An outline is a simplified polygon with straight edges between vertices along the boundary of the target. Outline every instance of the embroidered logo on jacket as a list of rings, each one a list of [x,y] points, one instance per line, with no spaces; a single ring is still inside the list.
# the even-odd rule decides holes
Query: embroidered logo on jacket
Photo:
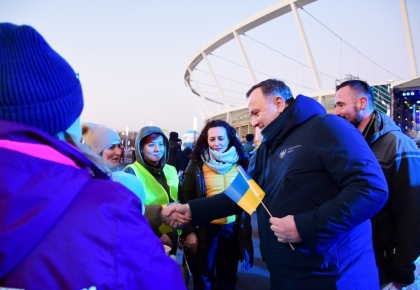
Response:
[[[301,147],[301,145],[298,145],[291,147],[281,150],[280,155],[279,153],[279,158],[282,159],[286,156],[285,155],[292,152],[296,149],[300,147]]]
[[[280,156],[280,160],[281,159],[286,155],[287,149],[283,149],[280,153],[279,158]]]

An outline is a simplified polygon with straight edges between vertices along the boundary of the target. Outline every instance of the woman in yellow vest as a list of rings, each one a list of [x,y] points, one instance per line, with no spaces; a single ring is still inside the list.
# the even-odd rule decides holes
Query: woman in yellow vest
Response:
[[[177,242],[177,232],[166,226],[162,222],[160,215],[161,209],[169,203],[178,201],[178,191],[179,179],[175,167],[167,164],[169,153],[169,141],[160,128],[153,126],[146,126],[141,129],[136,138],[135,147],[136,161],[125,168],[124,171],[135,175],[143,184],[146,195],[145,206],[145,215],[155,232],[160,238],[163,243],[172,247],[171,254],[176,254]]]
[[[182,232],[187,244],[186,258],[193,277],[194,289],[236,289],[236,276],[239,259],[241,263],[241,269],[246,270],[252,267],[253,261],[252,230],[249,215],[244,211],[241,215],[235,215],[215,220],[206,226],[197,228],[188,224]],[[232,182],[238,173],[237,165],[241,165],[247,170],[249,156],[244,152],[243,146],[237,138],[235,129],[222,120],[214,120],[207,123],[193,147],[190,162],[185,172],[183,184],[180,191],[180,202],[184,203],[192,199],[209,197],[223,192]]]

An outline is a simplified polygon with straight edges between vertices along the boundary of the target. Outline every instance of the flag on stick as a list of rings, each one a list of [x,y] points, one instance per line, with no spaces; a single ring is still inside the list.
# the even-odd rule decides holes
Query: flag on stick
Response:
[[[249,214],[251,215],[259,205],[261,203],[269,215],[272,216],[262,201],[265,195],[265,193],[259,186],[246,172],[241,166],[238,166],[238,174],[230,186],[225,190],[225,194],[230,198]],[[294,248],[290,242],[289,244],[292,250],[294,250]]]
[[[249,214],[252,214],[261,202],[264,197],[265,193],[259,186],[246,172],[241,166],[238,166],[238,174],[230,186],[225,190],[225,194],[230,198]]]

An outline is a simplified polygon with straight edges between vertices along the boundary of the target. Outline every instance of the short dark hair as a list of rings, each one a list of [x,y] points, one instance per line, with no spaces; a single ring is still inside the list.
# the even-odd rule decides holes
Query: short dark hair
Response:
[[[262,91],[264,96],[268,98],[275,97],[273,96],[278,96],[282,97],[284,101],[288,104],[292,103],[294,99],[292,93],[290,89],[284,82],[277,79],[268,79],[266,80],[261,82],[255,85],[246,93],[246,97],[249,98],[250,94],[257,88],[261,88]]]
[[[344,82],[337,86],[336,87],[336,91],[337,91],[342,88],[348,86],[359,94],[363,94],[368,100],[368,103],[369,107],[373,108],[374,106],[374,95],[372,87],[371,87],[365,82],[361,80],[349,80]]]
[[[247,134],[246,137],[246,141],[249,141],[250,142],[254,140],[254,135],[252,134]]]

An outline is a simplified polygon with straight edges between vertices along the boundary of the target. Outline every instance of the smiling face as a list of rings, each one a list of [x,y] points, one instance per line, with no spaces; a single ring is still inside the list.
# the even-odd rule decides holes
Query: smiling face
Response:
[[[210,148],[215,151],[220,152],[225,152],[227,149],[229,144],[229,140],[226,129],[223,127],[213,127],[208,130],[208,136],[207,141],[209,148]]]
[[[102,152],[102,158],[110,163],[114,166],[117,167],[119,163],[119,159],[121,155],[121,144],[115,144],[110,147],[106,149]]]
[[[341,88],[336,92],[335,97],[335,101],[334,99],[335,105],[334,114],[343,118],[347,120],[351,123],[357,128],[363,119],[362,108],[364,99],[357,97],[356,92],[351,89],[349,85]]]
[[[144,160],[153,165],[157,165],[163,156],[165,152],[165,150],[164,141],[162,136],[159,136],[159,137],[152,141],[143,145],[141,149],[141,152]]]
[[[285,107],[285,104],[283,100],[280,96],[276,96],[273,98],[267,98],[262,92],[261,88],[257,88],[249,94],[248,103],[249,112],[251,116],[251,123],[253,127],[258,127],[262,130],[267,126],[283,112]]]

